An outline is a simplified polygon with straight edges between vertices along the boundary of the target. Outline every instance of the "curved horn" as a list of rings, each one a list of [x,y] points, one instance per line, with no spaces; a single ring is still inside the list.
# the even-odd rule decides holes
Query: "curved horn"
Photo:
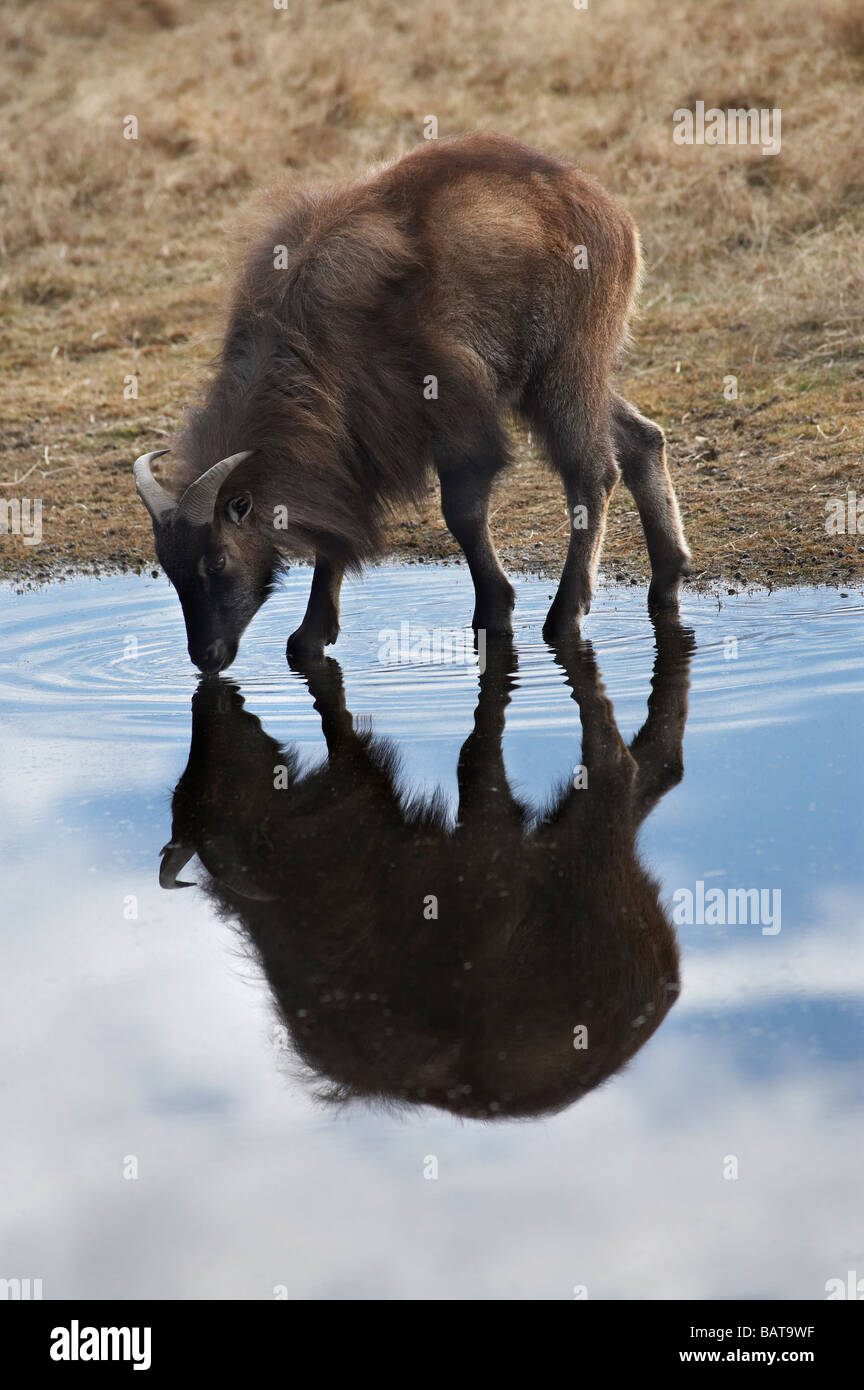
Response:
[[[175,508],[177,504],[153,476],[150,465],[153,460],[168,452],[168,450],[161,450],[142,455],[133,464],[133,474],[136,490],[154,522],[161,524],[167,514]]]
[[[179,513],[185,520],[194,525],[207,525],[211,523],[214,516],[217,497],[223,482],[240,463],[250,456],[251,451],[245,451],[226,457],[215,464],[191,484],[187,488],[179,502]]]
[[[160,852],[163,856],[159,872],[159,884],[164,889],[177,889],[189,886],[195,886],[193,882],[179,880],[178,875],[195,854],[194,848],[180,844],[169,842]]]

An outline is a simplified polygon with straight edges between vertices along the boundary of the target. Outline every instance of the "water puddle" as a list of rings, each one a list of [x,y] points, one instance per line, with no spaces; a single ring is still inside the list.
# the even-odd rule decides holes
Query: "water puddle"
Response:
[[[253,623],[227,676],[200,684],[187,659],[179,605],[164,579],[83,580],[22,595],[0,591],[0,847],[3,865],[0,1276],[39,1279],[48,1297],[401,1298],[825,1298],[826,1283],[864,1265],[859,1193],[862,1143],[864,616],[861,594],[816,590],[684,600],[682,627],[649,624],[642,589],[601,589],[584,632],[592,646],[553,654],[539,636],[552,587],[540,578],[519,581],[515,644],[487,648],[480,671],[464,633],[473,595],[461,569],[384,566],[347,587],[336,659],[290,672],[283,646],[305,604],[309,572],[295,570]]]

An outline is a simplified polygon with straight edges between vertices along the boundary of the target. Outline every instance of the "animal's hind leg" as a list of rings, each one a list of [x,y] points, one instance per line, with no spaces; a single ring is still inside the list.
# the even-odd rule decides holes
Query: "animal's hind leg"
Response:
[[[664,794],[683,777],[683,737],[687,716],[690,662],[695,646],[693,630],[681,626],[677,613],[666,612],[653,615],[656,646],[656,656],[651,684],[652,692],[648,701],[648,718],[629,745],[638,766],[636,793],[637,818],[640,823]]]
[[[605,530],[608,502],[618,477],[607,419],[602,413],[596,417],[586,408],[576,405],[569,413],[536,412],[554,466],[564,480],[570,525],[568,550],[557,592],[544,625],[543,634],[546,641],[555,642],[578,633],[581,619],[590,609],[594,581]]]
[[[679,586],[682,577],[690,573],[690,554],[685,540],[676,498],[666,464],[664,433],[656,424],[642,415],[621,396],[612,395],[611,424],[616,457],[624,480],[636,503],[644,531],[652,569],[652,577],[648,598],[649,608],[653,611],[677,607]]]
[[[507,464],[503,449],[487,452],[486,458],[471,457],[438,459],[442,510],[448,528],[463,549],[475,587],[475,606],[472,622],[475,631],[484,630],[491,635],[509,634],[512,630],[512,612],[516,595],[501,567],[489,532],[488,511],[490,493],[495,474]]]

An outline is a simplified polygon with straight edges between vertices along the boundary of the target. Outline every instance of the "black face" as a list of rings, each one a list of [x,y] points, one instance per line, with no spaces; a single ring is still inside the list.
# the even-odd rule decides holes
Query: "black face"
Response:
[[[192,662],[205,674],[215,674],[229,667],[235,658],[242,633],[271,591],[273,578],[271,561],[256,553],[255,538],[239,529],[251,510],[251,500],[245,495],[231,500],[210,526],[193,526],[177,515],[170,517],[167,525],[155,529],[156,550],[160,561],[179,596],[186,625],[188,650]]]

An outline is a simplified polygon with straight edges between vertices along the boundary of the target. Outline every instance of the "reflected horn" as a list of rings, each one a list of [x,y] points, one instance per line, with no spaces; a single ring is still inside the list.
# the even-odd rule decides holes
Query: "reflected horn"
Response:
[[[179,503],[179,515],[192,525],[209,525],[213,521],[217,497],[223,483],[239,464],[249,457],[252,451],[245,451],[227,457],[216,463],[190,485],[184,493]]]
[[[133,474],[136,490],[152,519],[158,525],[162,524],[167,515],[174,510],[177,504],[154,477],[151,470],[151,461],[165,454],[169,450],[161,450],[142,455],[133,464]]]
[[[169,841],[160,852],[163,857],[160,865],[159,876],[160,886],[164,889],[177,889],[195,885],[193,881],[180,881],[178,875],[195,854],[194,848],[181,844],[175,844]]]

